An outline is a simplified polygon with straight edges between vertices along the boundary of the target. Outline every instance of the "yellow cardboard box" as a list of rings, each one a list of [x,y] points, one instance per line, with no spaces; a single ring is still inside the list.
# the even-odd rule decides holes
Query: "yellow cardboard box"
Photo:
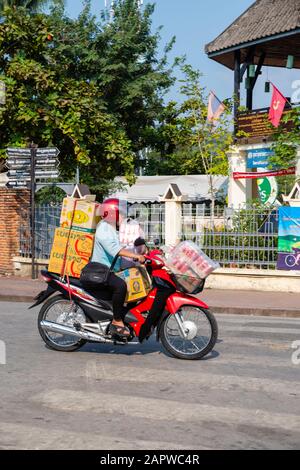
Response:
[[[78,199],[71,197],[66,197],[63,201],[62,212],[61,210],[60,226],[63,228],[70,228],[73,221],[72,229],[79,230],[92,233],[96,230],[97,225],[100,221],[99,210],[99,204],[94,202],[90,202],[84,199]],[[74,207],[76,202],[76,208]]]
[[[120,277],[126,282],[127,286],[127,292],[126,303],[136,301],[146,297],[151,289],[151,280],[149,274],[145,268],[141,266],[142,267],[130,268],[123,271],[115,273]]]
[[[49,263],[48,270],[53,273],[62,274],[64,266],[65,253],[66,257],[65,274],[79,279],[82,270],[89,261],[92,254],[94,242],[94,236],[93,234],[76,230],[69,231],[71,230],[61,228],[57,228],[56,230]]]

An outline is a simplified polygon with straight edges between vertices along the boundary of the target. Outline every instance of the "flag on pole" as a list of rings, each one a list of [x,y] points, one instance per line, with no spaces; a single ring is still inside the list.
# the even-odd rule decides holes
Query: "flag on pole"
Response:
[[[270,106],[269,117],[270,122],[272,123],[274,127],[278,127],[280,123],[281,119],[287,100],[277,88],[272,84],[273,88],[273,92],[271,104]]]
[[[216,96],[212,90],[209,95],[208,102],[208,118],[207,116],[208,121],[213,123],[216,124],[216,122],[224,111],[225,111],[226,107]]]

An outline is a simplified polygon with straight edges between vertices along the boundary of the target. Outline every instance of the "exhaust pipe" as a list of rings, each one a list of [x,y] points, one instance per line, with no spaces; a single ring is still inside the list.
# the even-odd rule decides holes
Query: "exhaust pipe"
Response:
[[[74,328],[69,326],[43,320],[40,323],[41,328],[46,331],[58,333],[71,335],[85,340],[90,341],[102,343],[113,342],[102,337],[97,334],[83,330],[79,330],[79,331]]]

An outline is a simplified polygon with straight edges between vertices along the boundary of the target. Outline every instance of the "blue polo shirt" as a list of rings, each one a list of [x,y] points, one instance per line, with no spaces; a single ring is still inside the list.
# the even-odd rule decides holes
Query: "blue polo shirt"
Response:
[[[113,226],[108,223],[102,220],[98,225],[96,230],[94,248],[92,257],[91,261],[101,263],[110,267],[115,257],[120,251],[123,247],[120,245],[118,233]],[[120,271],[121,261],[121,257],[117,262],[114,269],[116,271]]]

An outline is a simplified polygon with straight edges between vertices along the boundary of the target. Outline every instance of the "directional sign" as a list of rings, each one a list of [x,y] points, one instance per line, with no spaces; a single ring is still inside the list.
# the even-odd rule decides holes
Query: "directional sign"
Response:
[[[6,162],[9,169],[8,174],[9,180],[6,187],[13,188],[27,188],[29,183],[35,184],[36,181],[47,180],[54,180],[59,177],[58,164],[57,158],[60,152],[56,147],[50,147],[48,148],[39,148],[35,149],[27,148],[7,148],[7,154],[8,158]],[[34,169],[32,169],[32,157],[35,156]],[[35,178],[32,180],[32,175]]]
[[[28,188],[28,187],[30,183],[30,177],[28,181],[29,182],[16,180],[11,180],[5,185],[9,188],[18,188],[22,189],[23,188]]]
[[[57,159],[53,158],[37,158],[36,161],[36,165],[54,165],[54,166],[58,164]]]
[[[36,172],[36,179],[55,179],[59,177],[59,173],[58,171],[54,171],[52,172]]]
[[[30,148],[7,148],[7,159],[6,164],[9,170],[8,175],[9,180],[6,186],[13,189],[22,189],[27,188],[30,190],[31,210],[31,255],[32,277],[34,280],[36,276],[35,269],[35,196],[37,185],[37,181],[41,186],[43,181],[51,180],[55,180],[59,177],[58,164],[57,158],[60,152],[56,147],[40,148],[32,144]]]
[[[59,171],[55,169],[47,171],[43,170],[36,170],[35,174],[37,179],[38,178],[47,178],[51,177],[56,178],[59,176]],[[27,177],[31,177],[30,171],[13,170],[9,170],[10,171],[6,174],[9,178],[18,179],[23,179]]]
[[[43,161],[48,158],[53,159],[55,162],[60,152],[57,148],[53,148],[49,147],[50,148],[38,148],[36,151],[36,160],[39,161]],[[8,157],[8,159],[14,158],[19,159],[25,158],[25,159],[30,161],[31,159],[31,149],[29,148],[8,148],[6,152]]]
[[[9,170],[7,174],[8,177],[10,178],[19,177],[17,178],[26,177],[30,177],[30,171],[16,170]]]
[[[59,149],[55,147],[49,147],[47,148],[37,148],[36,150],[36,154],[37,158],[41,158],[48,157],[56,158],[60,153]],[[23,157],[27,157],[25,156],[31,157],[31,148],[7,148],[6,152],[9,158],[10,156]]]
[[[6,163],[9,167],[14,166],[30,166],[31,162],[31,160],[30,159],[26,159],[26,160],[22,158],[23,159],[14,159],[10,158],[6,160]]]
[[[31,181],[30,175],[29,177],[17,178],[16,177],[10,178],[9,183],[16,183],[17,181],[18,185],[21,185],[23,182],[24,184],[25,185]]]
[[[6,152],[8,157],[24,157],[28,156],[30,159],[31,155],[31,149],[29,148],[8,148]]]
[[[37,172],[40,172],[45,171],[49,173],[50,170],[50,172],[57,171],[58,171],[58,168],[57,167],[52,165],[53,166],[37,166],[35,167]]]
[[[14,165],[30,165],[31,163],[31,159],[29,158],[13,158],[11,157],[6,160],[6,164],[9,166]],[[38,165],[50,165],[54,166],[57,165],[57,160],[54,158],[48,158],[40,159],[42,158],[37,158],[35,162],[37,166]]]
[[[54,158],[58,156],[60,152],[57,148],[52,148],[48,147],[50,148],[38,148],[36,153],[37,157],[37,158],[44,157],[42,158],[49,157],[54,157]]]

